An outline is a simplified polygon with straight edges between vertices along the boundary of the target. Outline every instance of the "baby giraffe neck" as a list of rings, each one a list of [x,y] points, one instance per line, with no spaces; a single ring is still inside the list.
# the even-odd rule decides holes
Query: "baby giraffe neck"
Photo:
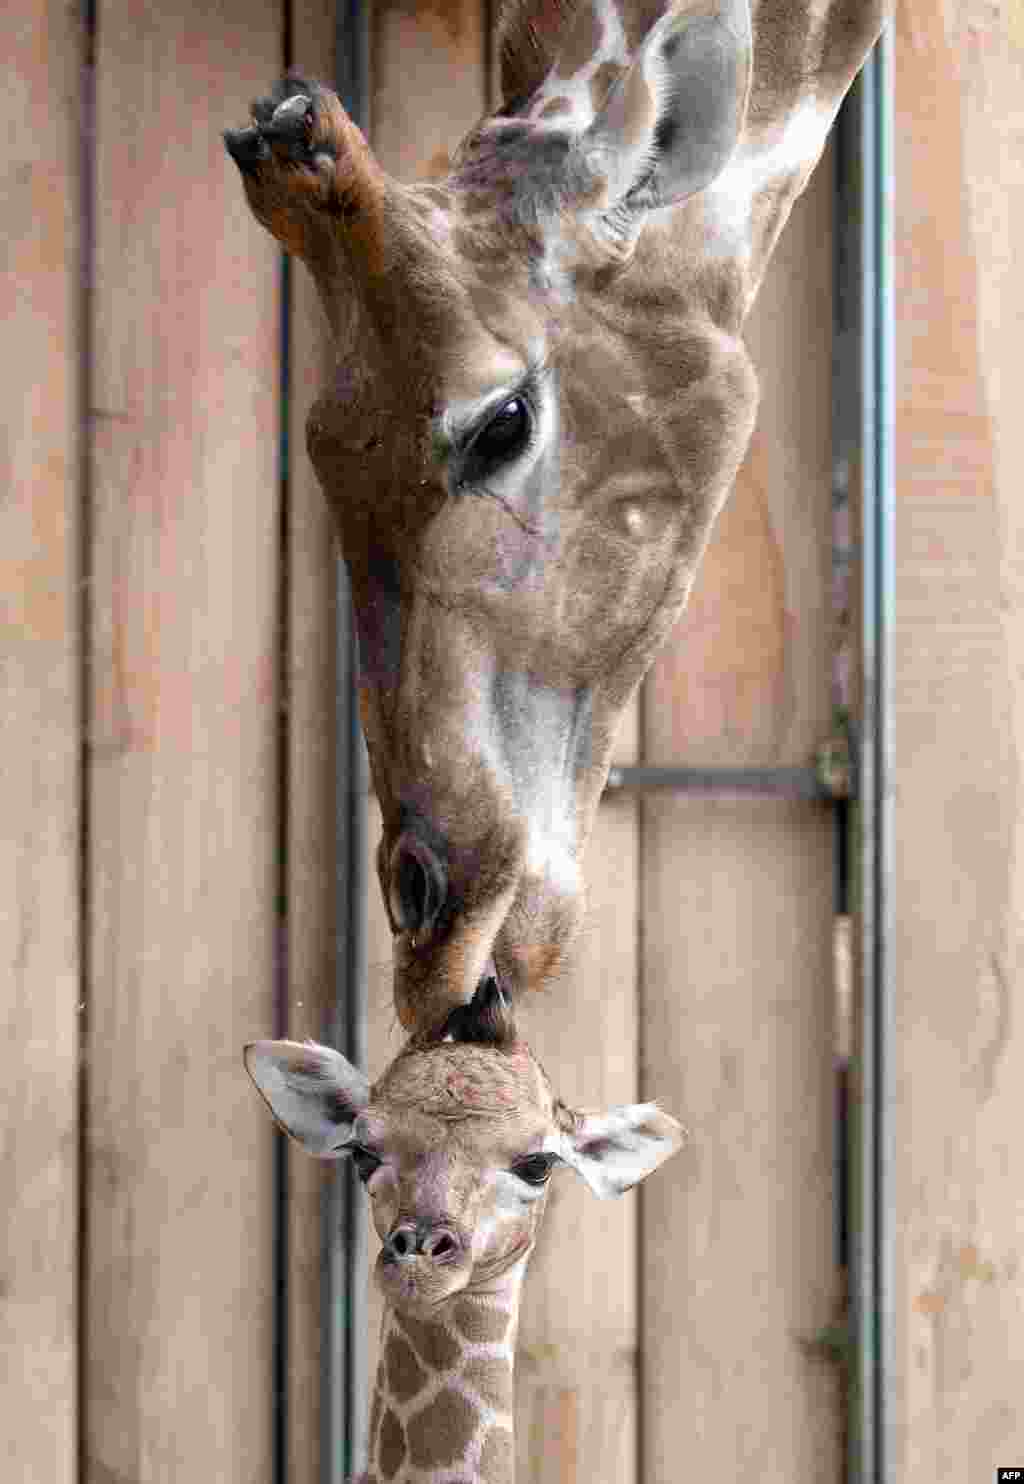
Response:
[[[444,1305],[439,1318],[413,1319],[389,1307],[384,1311],[378,1369],[370,1424],[368,1484],[513,1484],[514,1351],[517,1325],[520,1274],[513,1281],[485,1294],[459,1294]]]

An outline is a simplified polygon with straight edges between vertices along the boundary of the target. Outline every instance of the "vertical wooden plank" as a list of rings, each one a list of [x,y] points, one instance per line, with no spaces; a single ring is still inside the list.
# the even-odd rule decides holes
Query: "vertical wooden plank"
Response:
[[[484,5],[481,0],[383,0],[374,6],[371,45],[371,136],[374,150],[385,169],[403,181],[446,172],[450,153],[483,113],[488,89],[485,73]]]
[[[287,814],[286,902],[287,916],[288,1034],[295,1039],[321,1039],[335,992],[337,581],[337,550],[328,510],[306,450],[305,425],[310,406],[321,391],[334,356],[328,329],[310,274],[296,260],[290,267],[290,380],[288,489]],[[317,1484],[320,1468],[321,1278],[321,1212],[325,1167],[290,1145],[288,1153],[289,1226],[288,1230],[287,1449],[288,1484]],[[327,80],[334,76],[335,10],[334,0],[292,0],[292,65],[306,76]]]
[[[258,1117],[240,1060],[240,1045],[273,1025],[277,886],[278,254],[255,226],[220,138],[280,66],[281,17],[274,0],[230,0],[215,9],[111,0],[99,10],[97,108],[92,715],[90,799],[91,963],[85,1479],[267,1484],[271,1449],[271,1129]]]
[[[1020,1205],[1024,1168],[1020,1139],[1024,1058],[1021,998],[1024,903],[1019,798],[1024,731],[1023,508],[1019,493],[1024,437],[1017,387],[1024,305],[1019,259],[1024,220],[1024,30],[1018,8],[970,4],[949,9],[916,1],[901,10],[896,53],[896,386],[895,835],[891,947],[898,1033],[892,1052],[898,1096],[894,1116],[896,1387],[891,1447],[894,1475],[910,1484],[994,1477],[994,1469],[1024,1455],[1024,1313]]]
[[[78,1207],[79,795],[79,359],[81,351],[78,288],[81,264],[79,182],[82,39],[74,11],[46,0],[26,0],[19,8],[0,106],[3,128],[0,308],[6,344],[0,375],[6,429],[0,449],[0,704],[4,733],[0,788],[0,974],[5,1066],[0,1104],[0,1199],[4,1212],[3,1254],[0,1260],[0,1373],[4,1378],[5,1475],[68,1484],[76,1477],[76,1291]]]
[[[644,1484],[672,1484],[681,1477],[759,1476],[811,1483],[838,1477],[840,1463],[837,1379],[801,1345],[832,1318],[838,1290],[833,1251],[832,820],[826,807],[775,800],[676,798],[645,804],[642,827],[642,1091],[660,1097],[692,1127],[692,1147],[644,1187],[641,1195]],[[752,448],[705,559],[690,608],[646,686],[645,761],[769,765],[808,761],[829,726],[830,546],[831,177],[826,160],[787,227],[749,329],[748,341],[761,378],[762,402]]]
[[[639,756],[640,734],[640,702],[643,690],[638,690],[629,703],[623,716],[613,748],[611,761],[613,766],[630,766],[637,763]]]
[[[632,1484],[636,1478],[638,1410],[637,1192],[603,1203],[567,1171],[553,1182],[544,1226],[526,1278],[517,1363],[517,1478],[524,1484]],[[524,1003],[520,1025],[561,1097],[577,1108],[601,1108],[637,1101],[638,1061],[637,984],[637,908],[638,904],[637,805],[630,799],[614,799],[601,804],[584,867],[589,887],[588,912],[572,973],[547,993]]]

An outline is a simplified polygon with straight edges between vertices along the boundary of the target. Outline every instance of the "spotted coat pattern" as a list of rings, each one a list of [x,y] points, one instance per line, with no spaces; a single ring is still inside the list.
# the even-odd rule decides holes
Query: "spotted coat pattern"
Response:
[[[383,1316],[379,1362],[371,1412],[367,1484],[510,1484],[513,1476],[513,1370],[520,1274],[516,1274],[499,1295],[478,1296],[463,1294],[443,1306],[442,1315],[430,1322],[414,1319],[387,1306]]]

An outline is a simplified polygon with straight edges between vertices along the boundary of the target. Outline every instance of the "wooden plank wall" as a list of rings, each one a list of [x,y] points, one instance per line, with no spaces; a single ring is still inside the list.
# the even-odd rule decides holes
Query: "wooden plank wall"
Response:
[[[69,10],[48,0],[33,0],[21,7],[18,35],[0,102],[3,131],[0,304],[6,349],[0,365],[0,398],[6,417],[0,449],[0,708],[4,739],[0,771],[0,998],[5,1064],[0,1093],[0,1202],[4,1214],[0,1280],[0,1373],[3,1377],[4,1473],[11,1479],[70,1484],[75,1477],[77,1359],[76,1330],[78,1112],[80,751],[79,428],[80,267],[79,158],[81,39]]]
[[[899,10],[896,52],[897,481],[895,655],[895,785],[897,821],[892,889],[893,971],[898,1033],[892,1050],[898,1096],[894,1112],[896,1340],[891,1446],[896,1477],[913,1484],[993,1478],[996,1467],[1024,1458],[1024,1269],[1021,1228],[1024,1025],[1021,996],[1024,905],[1019,797],[1024,726],[1024,502],[1021,497],[1024,437],[1018,386],[1024,307],[1019,255],[1024,235],[1024,24],[1019,6],[912,0]]]
[[[799,1484],[839,1477],[839,1413],[835,1376],[801,1346],[832,1318],[837,1297],[833,1247],[832,818],[827,807],[802,802],[660,796],[643,810],[641,845],[642,986],[639,1012],[643,1095],[661,1099],[692,1126],[691,1148],[643,1187],[641,1268],[644,1484],[672,1484],[681,1477],[765,1477]],[[642,732],[645,762],[743,766],[807,763],[830,727],[831,533],[830,465],[831,175],[827,158],[790,220],[762,289],[747,336],[763,393],[752,447],[709,547],[689,608],[647,682]]]
[[[290,460],[284,507],[279,478],[280,257],[251,219],[218,135],[281,70],[286,30],[279,0],[229,0],[216,10],[103,0],[96,29],[93,282],[86,339],[75,298],[80,36],[63,10],[19,0],[31,21],[18,88],[3,104],[10,139],[4,234],[19,292],[6,318],[20,351],[2,375],[16,436],[4,471],[18,498],[0,505],[5,721],[17,740],[0,775],[4,821],[2,955],[14,993],[5,1007],[16,1075],[5,1084],[3,1187],[9,1216],[0,1340],[25,1388],[10,1401],[17,1477],[110,1484],[204,1478],[265,1484],[273,1471],[273,1135],[240,1069],[240,1044],[285,1022],[293,1035],[318,1034],[333,986],[335,578],[331,537],[304,451],[303,420],[327,354],[320,313],[302,270],[292,272]],[[828,1319],[831,1305],[830,850],[828,821],[811,807],[676,800],[647,811],[623,797],[603,804],[590,853],[591,910],[575,973],[528,1012],[528,1033],[563,1097],[590,1106],[656,1095],[695,1127],[694,1153],[655,1177],[644,1197],[601,1206],[579,1185],[561,1182],[530,1277],[521,1333],[518,1472],[523,1484],[657,1484],[751,1462],[789,1480],[835,1477],[833,1379],[804,1359],[798,1340]],[[647,761],[803,761],[827,726],[828,184],[824,171],[786,238],[752,333],[767,389],[758,441],[705,568],[704,586],[649,692],[644,744]],[[435,167],[482,110],[488,94],[485,9],[475,0],[374,7],[372,133],[383,162],[399,176]],[[319,1473],[319,1169],[299,1158],[289,1163],[288,1480],[312,1484]],[[386,923],[371,885],[371,1071],[397,1050]],[[289,30],[294,63],[323,77],[332,74],[333,4],[294,0]],[[84,973],[77,944],[80,842],[85,841]],[[89,407],[77,406],[78,364],[90,344]],[[618,761],[636,758],[636,711],[626,725]],[[78,428],[85,413],[88,479],[78,479]],[[84,1077],[76,1074],[79,1020],[85,1025]],[[77,676],[84,656],[89,683],[79,715]],[[84,633],[75,582],[87,578]],[[80,1190],[86,1245],[75,1249]],[[81,542],[77,511],[92,493]]]
[[[96,38],[95,235],[92,437],[89,993],[87,1136],[87,1246],[83,1295],[84,1478],[90,1482],[213,1479],[229,1484],[266,1484],[271,1469],[272,1131],[260,1117],[240,1063],[240,1044],[274,1025],[278,882],[279,254],[251,219],[219,134],[281,68],[282,15],[275,0],[228,0],[214,9],[104,0]]]

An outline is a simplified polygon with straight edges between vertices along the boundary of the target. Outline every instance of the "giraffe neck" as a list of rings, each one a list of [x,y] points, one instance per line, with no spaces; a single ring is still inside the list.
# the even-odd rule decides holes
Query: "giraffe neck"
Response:
[[[371,1415],[369,1446],[371,1465],[366,1484],[513,1484],[514,1353],[523,1263],[491,1291],[480,1294],[461,1294],[445,1304],[441,1318],[416,1320],[388,1307],[383,1317],[380,1354]]]

